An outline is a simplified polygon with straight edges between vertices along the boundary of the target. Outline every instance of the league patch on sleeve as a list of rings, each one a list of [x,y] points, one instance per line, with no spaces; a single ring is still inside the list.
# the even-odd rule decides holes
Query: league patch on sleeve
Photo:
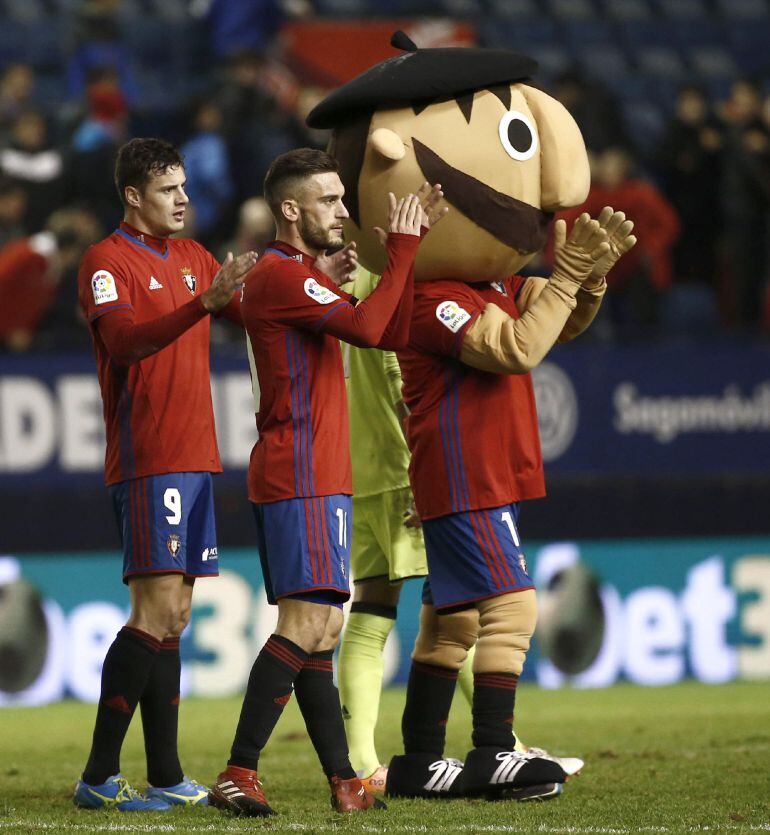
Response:
[[[448,300],[440,303],[436,310],[436,316],[439,321],[452,332],[455,333],[471,318],[471,314],[461,307],[457,302]]]
[[[105,270],[99,270],[93,274],[91,282],[94,299],[96,305],[118,300],[118,294],[115,281],[113,275],[109,272]]]
[[[325,305],[330,303],[336,300],[340,300],[340,296],[327,288],[319,284],[314,278],[311,277],[305,280],[304,287],[305,293],[314,300],[320,304]]]

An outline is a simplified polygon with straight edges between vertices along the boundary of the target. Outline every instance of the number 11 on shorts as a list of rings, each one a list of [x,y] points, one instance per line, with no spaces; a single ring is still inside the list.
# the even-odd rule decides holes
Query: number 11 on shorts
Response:
[[[347,519],[348,515],[347,511],[342,508],[337,508],[336,513],[338,521],[338,540],[340,547],[347,548]]]
[[[515,546],[520,548],[520,542],[512,515],[510,511],[504,511],[501,516],[501,521],[505,522],[509,529]]]

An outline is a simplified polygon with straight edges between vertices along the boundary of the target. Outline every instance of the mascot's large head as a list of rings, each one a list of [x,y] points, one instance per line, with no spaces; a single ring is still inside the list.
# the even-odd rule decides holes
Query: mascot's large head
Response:
[[[371,227],[387,227],[387,191],[400,196],[417,190],[423,182],[440,183],[451,211],[420,247],[415,269],[416,280],[457,279],[468,282],[497,280],[518,271],[545,244],[553,213],[583,203],[589,189],[589,168],[584,142],[575,121],[560,103],[527,82],[537,67],[532,59],[507,51],[470,48],[419,49],[400,31],[390,43],[406,52],[374,66],[334,92],[316,106],[306,120],[312,128],[334,128],[330,151],[339,161],[346,193],[344,201],[350,213],[348,237],[357,241],[362,265],[375,272],[383,271],[386,256]]]

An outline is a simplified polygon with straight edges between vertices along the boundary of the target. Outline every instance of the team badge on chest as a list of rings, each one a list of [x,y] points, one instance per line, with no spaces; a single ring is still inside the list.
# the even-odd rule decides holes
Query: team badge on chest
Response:
[[[168,550],[172,557],[176,558],[181,548],[181,539],[179,535],[175,534],[170,534],[166,542]]]
[[[182,268],[181,271],[183,280],[188,289],[193,296],[196,292],[197,280],[196,276],[194,276],[189,268]]]

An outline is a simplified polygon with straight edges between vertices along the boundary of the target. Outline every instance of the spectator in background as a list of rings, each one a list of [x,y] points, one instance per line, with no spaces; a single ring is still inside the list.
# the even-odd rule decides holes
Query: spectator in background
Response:
[[[569,225],[584,211],[594,216],[605,206],[612,206],[634,220],[634,233],[638,239],[638,245],[621,259],[608,277],[608,290],[605,301],[614,335],[621,339],[648,336],[656,330],[661,299],[672,282],[672,264],[671,249],[679,233],[680,225],[676,211],[655,186],[632,173],[634,161],[630,154],[621,148],[611,147],[600,153],[590,155],[592,182],[587,200],[583,205],[561,215],[567,219]]]
[[[228,251],[254,251],[262,255],[267,246],[275,237],[276,230],[274,218],[266,201],[261,197],[254,197],[247,200],[241,205],[238,215],[238,222],[234,238],[222,247],[220,255],[223,259]]]
[[[304,16],[312,12],[312,6],[309,0],[242,0],[208,0],[207,4],[206,19],[213,52],[219,58],[230,58],[235,52],[248,51],[263,52],[270,47],[275,36],[287,18]]]
[[[88,112],[73,134],[66,167],[67,192],[92,209],[97,215],[105,228],[116,227],[122,216],[120,206],[116,199],[112,180],[117,151],[127,137],[128,117],[127,103],[113,76],[106,74],[90,84],[87,93]]]
[[[551,93],[571,114],[579,126],[587,148],[594,151],[602,151],[610,147],[630,147],[621,110],[618,102],[611,92],[595,81],[589,81],[577,72],[567,72],[556,78]]]
[[[79,209],[61,209],[51,214],[42,232],[9,243],[0,250],[0,341],[5,349],[17,352],[28,350],[32,345],[40,322],[54,303],[63,275],[75,268],[84,250],[100,237],[99,225],[93,214]],[[77,304],[77,289],[69,295],[72,305],[72,316]]]
[[[185,189],[195,209],[196,235],[206,246],[210,246],[225,216],[234,192],[228,149],[222,134],[222,113],[214,101],[205,101],[196,108],[194,120],[194,133],[181,148],[184,157],[187,180]]]
[[[264,177],[272,160],[288,149],[302,145],[293,117],[298,89],[296,82],[285,67],[254,52],[241,52],[232,56],[227,66],[224,82],[216,97],[222,111],[224,130],[233,170],[238,172],[236,187],[236,197],[239,203],[261,192]]]
[[[70,98],[79,99],[86,90],[94,74],[110,71],[115,73],[120,89],[128,101],[138,101],[138,92],[131,66],[130,52],[122,39],[120,19],[121,0],[78,0],[74,15],[73,49],[67,69]]]
[[[5,177],[0,177],[0,249],[13,240],[24,236],[23,221],[27,205],[27,197],[26,192],[21,184]]]
[[[35,76],[33,68],[26,64],[13,64],[7,67],[0,78],[0,145],[4,145],[8,141],[10,129],[13,123],[23,110],[30,106],[35,84]]]
[[[678,281],[703,283],[715,290],[717,270],[719,233],[723,230],[720,209],[720,175],[722,140],[719,124],[709,111],[708,101],[703,91],[696,86],[686,86],[679,93],[674,114],[657,153],[657,163],[664,180],[666,195],[680,216],[681,233],[673,248],[674,278]]]
[[[47,122],[40,110],[26,109],[20,113],[12,125],[10,142],[0,152],[0,173],[24,186],[29,199],[24,219],[24,227],[27,232],[40,231],[51,211],[62,206],[62,186],[63,160],[61,152],[50,140]]]
[[[725,147],[721,193],[725,220],[724,233],[726,268],[729,274],[729,295],[736,322],[751,329],[760,322],[765,284],[768,276],[768,224],[770,220],[770,128],[763,118],[762,100],[757,85],[746,79],[735,81],[729,98],[719,109],[725,125]]]

